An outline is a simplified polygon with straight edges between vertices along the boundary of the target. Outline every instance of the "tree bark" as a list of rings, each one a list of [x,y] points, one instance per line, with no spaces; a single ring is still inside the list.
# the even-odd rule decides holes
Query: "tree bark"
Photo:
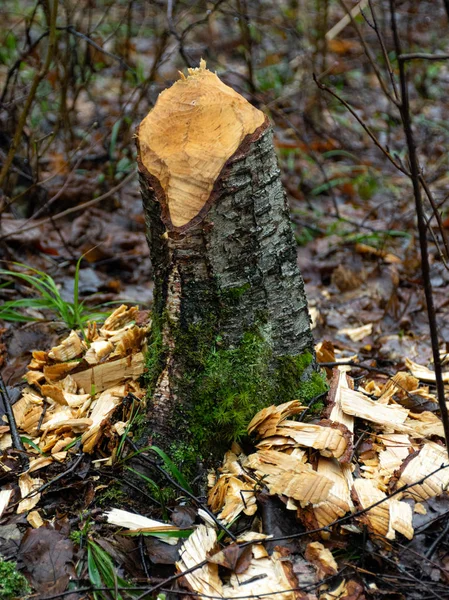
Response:
[[[232,439],[244,435],[246,426],[255,412],[267,404],[284,402],[299,397],[308,400],[324,392],[325,384],[315,365],[312,338],[303,281],[297,266],[296,247],[272,139],[272,130],[267,118],[202,66],[191,70],[189,77],[178,82],[160,98],[152,112],[142,123],[137,134],[140,180],[155,283],[152,331],[149,340],[148,367],[149,404],[146,431],[153,443],[163,444],[177,461],[191,462],[199,455],[207,459],[221,452]],[[182,142],[161,156],[162,144],[155,149],[154,134],[169,136],[176,126],[183,128]],[[216,152],[214,144],[221,145],[221,127],[235,126],[235,121],[243,125],[235,134],[237,141]],[[226,114],[226,102],[233,104],[234,120],[228,118],[222,123],[218,104]],[[173,156],[196,153],[201,157],[190,157],[191,164],[177,164]],[[206,122],[209,109],[212,119],[196,141],[188,138]],[[199,163],[200,185],[189,178]],[[188,127],[176,120],[187,107]],[[182,97],[175,107],[173,99]]]

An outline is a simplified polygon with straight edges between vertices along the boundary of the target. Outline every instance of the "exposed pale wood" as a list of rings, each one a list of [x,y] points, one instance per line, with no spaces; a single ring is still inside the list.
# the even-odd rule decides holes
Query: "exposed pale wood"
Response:
[[[69,336],[62,341],[59,345],[52,348],[48,354],[48,357],[61,362],[68,361],[80,355],[83,350],[83,346],[81,341],[77,333],[72,330]]]
[[[346,389],[341,389],[341,402],[342,410],[347,414],[358,417],[377,424],[393,428],[404,423],[409,413],[408,410],[398,405],[384,405],[372,400],[362,393],[354,390]]]
[[[350,466],[343,466],[335,459],[321,457],[318,462],[317,469],[317,473],[333,482],[333,484],[326,499],[314,505],[313,509],[316,520],[319,527],[324,527],[332,523],[339,518],[343,517],[347,512],[352,511],[354,507],[351,498],[350,490],[352,487],[352,475],[349,473],[350,481],[349,485],[343,469],[350,470]]]
[[[181,573],[194,567],[205,560],[217,547],[217,542],[216,531],[212,528],[200,525],[184,543],[180,551],[180,559],[176,564],[177,569]],[[213,563],[206,563],[203,567],[195,569],[190,573],[184,575],[184,579],[192,591],[198,592],[202,595],[217,597],[222,597],[223,586],[218,573],[218,565]]]
[[[133,531],[144,531],[149,532],[153,531],[155,536],[162,540],[164,542],[171,545],[176,545],[179,538],[164,535],[163,532],[174,532],[179,531],[178,527],[161,522],[144,516],[120,509],[113,508],[105,513],[108,523]],[[162,534],[157,536],[158,532],[162,532]]]
[[[445,448],[433,442],[429,442],[424,445],[419,454],[408,462],[403,470],[397,483],[397,488],[405,485],[409,485],[420,481],[427,476],[425,480],[418,484],[411,486],[403,495],[414,498],[419,501],[427,499],[441,494],[449,487],[449,462],[447,452]],[[434,475],[428,476],[435,471]]]
[[[117,360],[96,365],[86,370],[71,374],[80,389],[81,387],[85,392],[89,392],[94,385],[95,392],[98,393],[118,384],[128,378],[136,378],[144,372],[144,355],[140,352],[129,357],[125,357]]]
[[[348,450],[351,446],[351,435],[345,426],[339,424],[339,427],[330,427],[331,423],[327,421],[323,421],[319,424],[311,424],[286,420],[281,425],[276,428],[276,435],[286,436],[292,438],[300,446],[315,448],[321,452],[323,456],[333,457],[346,460],[349,456]]]
[[[198,69],[189,69],[189,76],[181,78],[171,87],[161,93],[154,108],[142,122],[137,133],[142,164],[158,181],[165,195],[168,210],[166,215],[174,227],[183,227],[197,216],[210,197],[214,184],[227,160],[233,155],[247,135],[251,134],[265,122],[265,115],[248,103],[242,96],[226,85],[213,73],[206,69],[204,60]]]
[[[38,478],[32,478],[28,473],[24,473],[19,476],[18,481],[22,499],[17,508],[17,514],[21,514],[34,508],[39,501],[41,496],[41,493],[36,493],[28,498],[26,496],[34,492],[44,484],[43,480]]]
[[[248,425],[248,433],[251,434],[256,433],[259,437],[264,438],[275,435],[277,425],[290,416],[301,413],[305,409],[298,400],[294,400],[277,406],[269,406],[263,409],[256,414]]]

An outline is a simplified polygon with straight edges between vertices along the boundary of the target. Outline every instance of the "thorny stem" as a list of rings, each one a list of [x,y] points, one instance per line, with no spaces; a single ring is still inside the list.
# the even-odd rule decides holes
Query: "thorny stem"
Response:
[[[0,172],[0,188],[2,188],[20,142],[27,118],[39,86],[49,70],[54,53],[56,44],[56,34],[57,30],[56,25],[57,16],[58,0],[49,0],[45,7],[45,12],[49,28],[49,38],[46,56],[44,63],[40,69],[35,74],[23,109],[20,115],[16,128],[13,139],[4,163]]]
[[[437,394],[445,436],[446,446],[449,451],[449,417],[445,399],[445,395],[439,347],[436,317],[431,280],[427,238],[427,231],[422,200],[420,180],[420,168],[417,155],[416,144],[412,128],[407,82],[407,77],[405,65],[406,60],[401,51],[401,43],[396,23],[395,0],[389,0],[390,4],[391,25],[396,53],[398,60],[401,101],[399,108],[408,149],[410,168],[410,178],[413,186],[420,244],[421,258],[421,266],[428,318],[436,382]]]

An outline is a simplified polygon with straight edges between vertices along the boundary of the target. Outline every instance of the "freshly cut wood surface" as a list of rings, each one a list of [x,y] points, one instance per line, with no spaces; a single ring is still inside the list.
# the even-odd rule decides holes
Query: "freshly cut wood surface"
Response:
[[[205,61],[201,61],[199,69],[188,69],[188,78],[182,76],[173,86],[161,93],[155,107],[141,123],[137,134],[141,162],[148,172],[157,179],[165,196],[166,207],[165,215],[174,227],[183,227],[198,215],[210,197],[215,182],[227,160],[234,154],[246,136],[252,133],[265,122],[265,115],[246,101],[242,96],[226,85],[213,73],[206,69]]]

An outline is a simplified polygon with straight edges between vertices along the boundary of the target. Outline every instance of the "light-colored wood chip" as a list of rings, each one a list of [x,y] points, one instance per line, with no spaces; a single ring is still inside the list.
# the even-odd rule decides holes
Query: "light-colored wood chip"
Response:
[[[40,371],[30,370],[24,375],[24,379],[26,380],[29,385],[34,385],[39,386],[40,383],[45,380],[45,378],[44,373]]]
[[[409,413],[408,410],[398,405],[384,405],[372,400],[362,393],[351,389],[341,389],[341,396],[342,410],[347,414],[384,426],[394,428],[395,426],[404,424]]]
[[[419,386],[419,380],[415,377],[406,372],[398,372],[386,383],[378,399],[379,402],[383,404],[388,404],[392,397],[396,394],[401,398],[407,397],[407,393],[416,392]]]
[[[336,370],[335,370],[328,396],[328,403],[332,408],[329,415],[329,420],[345,425],[352,434],[354,430],[354,418],[343,411],[341,403],[341,390],[350,388],[348,381],[348,377],[345,371],[341,366]]]
[[[413,525],[413,514],[412,507],[405,502],[394,497],[389,500],[390,522],[390,528],[403,535],[409,540],[413,539],[414,532]],[[390,534],[387,538],[394,539],[394,536]]]
[[[436,379],[434,371],[431,370],[425,366],[419,364],[405,357],[405,363],[408,369],[409,369],[413,376],[422,381],[434,383]],[[449,372],[447,372],[442,374],[444,383],[449,383]]]
[[[311,469],[309,465],[302,465],[303,472],[293,471],[284,471],[275,475],[270,475],[266,477],[265,482],[271,495],[284,495],[298,501],[303,508],[309,504],[315,504],[326,500],[333,485],[333,482],[325,476],[319,474]]]
[[[335,459],[321,457],[318,462],[317,469],[317,473],[334,482],[327,497],[324,501],[314,504],[313,510],[317,523],[318,527],[324,527],[329,525],[349,512],[354,510],[354,506],[351,497],[351,492],[353,481],[349,465],[342,465]],[[350,482],[348,485],[348,477]]]
[[[303,473],[305,468],[302,456],[298,457],[294,455],[290,455],[283,452],[278,452],[274,450],[259,450],[259,451],[248,456],[247,460],[244,461],[243,466],[255,470],[259,477],[263,477],[269,475],[276,475],[284,471],[289,471]]]
[[[373,328],[373,322],[359,327],[345,328],[339,329],[337,333],[341,335],[345,335],[349,337],[352,341],[357,342],[362,340],[372,334]]]
[[[63,340],[60,344],[52,348],[48,353],[48,357],[54,360],[61,362],[69,361],[81,355],[84,349],[81,340],[76,332],[72,330],[68,337]]]
[[[13,494],[13,490],[0,490],[0,517],[2,516],[8,505]]]
[[[48,356],[48,352],[36,350],[32,352],[32,359],[29,364],[29,369],[36,369],[41,370],[44,365],[48,364],[49,361]]]
[[[31,459],[29,464],[28,473],[34,472],[47,466],[53,462],[53,457],[40,456],[37,458],[32,460]]]
[[[101,362],[105,359],[112,353],[114,349],[114,345],[110,341],[106,340],[99,340],[92,342],[89,348],[84,356],[84,360],[91,365],[97,364]]]
[[[112,387],[102,392],[96,401],[93,409],[89,417],[91,424],[87,430],[83,434],[81,439],[83,447],[83,451],[87,453],[92,453],[103,434],[103,428],[105,423],[109,418],[111,414],[126,394],[126,385],[122,385]]]
[[[390,519],[388,499],[385,493],[378,489],[372,480],[362,478],[354,479],[353,491],[354,490],[361,509],[365,509],[382,500],[383,502],[357,518],[364,522],[373,533],[386,537],[390,530]]]
[[[332,554],[329,549],[319,542],[312,542],[307,545],[305,553],[305,558],[313,564],[317,570],[317,579],[320,580],[335,574],[338,572],[338,566]]]
[[[319,450],[323,456],[334,457],[343,460],[348,460],[351,453],[352,446],[351,441],[352,436],[348,429],[341,424],[335,424],[335,426],[329,421],[321,421],[320,424],[313,424],[290,421],[286,420],[276,428],[276,435],[290,437],[300,446],[313,448]]]
[[[68,404],[64,396],[63,390],[58,386],[54,384],[53,385],[47,384],[41,385],[41,391],[42,395],[53,400],[55,402],[62,405],[68,405]]]
[[[248,426],[248,433],[251,434],[256,433],[259,437],[264,438],[275,435],[276,427],[284,420],[288,417],[300,413],[305,409],[298,400],[294,400],[277,406],[272,405],[261,410],[254,416]]]
[[[404,424],[406,430],[410,432],[410,436],[414,438],[427,438],[433,435],[443,438],[445,437],[443,424],[440,418],[435,413],[428,411],[424,411],[421,413],[410,413],[409,417]]]
[[[446,491],[449,485],[449,459],[445,448],[433,442],[426,442],[419,453],[406,464],[397,483],[398,489],[404,485],[412,485],[404,492],[404,496],[413,498],[417,501],[422,501],[441,494]]]
[[[128,307],[125,305],[121,305],[106,319],[100,331],[101,334],[105,337],[109,337],[125,327],[131,327],[134,323],[138,313],[138,306]]]
[[[116,345],[114,352],[111,356],[118,356],[123,357],[128,355],[131,353],[136,352],[141,350],[147,332],[145,328],[135,326],[126,330],[125,330],[120,334],[115,336],[111,339]]]
[[[212,528],[201,524],[184,543],[181,548],[180,553],[180,560],[175,564],[179,573],[183,573],[199,564],[205,560],[218,549],[216,531]],[[183,577],[186,583],[193,592],[197,592],[201,595],[222,597],[223,593],[223,586],[218,573],[218,564],[208,562],[202,567],[194,570],[190,573],[186,573]]]
[[[208,499],[208,503],[214,512],[221,511],[218,517],[223,523],[230,523],[242,512],[248,515],[252,515],[256,512],[257,508],[255,492],[256,481],[251,483],[245,482],[232,475],[222,475],[217,482],[209,492]]]
[[[380,468],[386,470],[391,477],[395,470],[399,468],[407,457],[412,446],[408,435],[400,434],[383,434],[380,436],[380,440],[385,448],[379,452],[379,464]]]
[[[72,373],[72,376],[79,388],[83,388],[86,391],[90,391],[93,386],[95,393],[99,393],[119,384],[129,378],[137,378],[144,372],[145,362],[143,353],[139,352],[131,356],[116,360],[92,366],[91,368],[76,373]]]
[[[222,592],[224,597],[236,598],[243,597],[255,598],[262,597],[267,600],[297,600],[297,593],[293,590],[298,587],[298,583],[292,571],[289,566],[285,556],[278,551],[274,551],[271,557],[264,557],[257,559],[253,558],[244,573],[240,574],[232,574],[228,584],[224,586]]]
[[[19,476],[18,481],[22,499],[17,508],[17,514],[21,514],[33,509],[36,506],[40,499],[41,495],[40,493],[36,493],[28,498],[25,497],[33,493],[43,485],[43,480],[36,478],[31,478],[28,473],[24,473]]]
[[[26,517],[28,522],[32,527],[36,529],[44,525],[44,522],[41,516],[37,510],[33,510]]]
[[[115,525],[134,532],[141,531],[145,531],[147,532],[154,531],[156,536],[162,541],[170,545],[176,545],[179,538],[165,535],[164,536],[163,531],[172,532],[180,531],[178,527],[171,525],[133,513],[120,509],[114,508],[104,513],[108,523]],[[161,534],[157,536],[157,532],[161,532]]]

